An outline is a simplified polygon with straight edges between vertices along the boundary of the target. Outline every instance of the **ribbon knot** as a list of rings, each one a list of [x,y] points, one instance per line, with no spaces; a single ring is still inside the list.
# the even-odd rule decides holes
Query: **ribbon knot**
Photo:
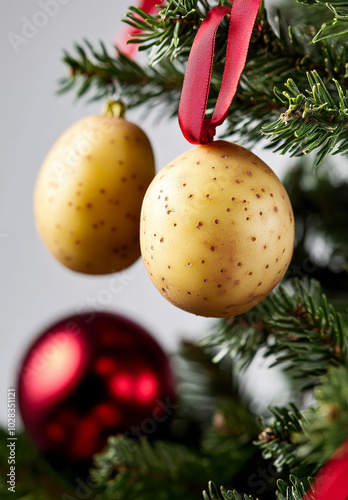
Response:
[[[203,122],[199,140],[200,140],[200,144],[206,144],[212,142],[216,133],[216,126],[212,124],[212,120],[210,119],[205,119]]]

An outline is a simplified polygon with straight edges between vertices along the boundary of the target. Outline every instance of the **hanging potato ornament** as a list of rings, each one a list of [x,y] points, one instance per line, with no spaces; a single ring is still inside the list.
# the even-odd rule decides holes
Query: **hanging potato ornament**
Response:
[[[141,216],[140,239],[143,260],[152,281],[165,298],[178,307],[195,314],[210,317],[225,317],[238,315],[250,309],[264,299],[284,276],[292,257],[294,242],[294,219],[291,204],[285,189],[275,174],[261,159],[245,148],[225,141],[218,141],[196,147],[183,154],[160,171],[150,185],[144,198]]]
[[[57,141],[48,154],[40,170],[35,189],[34,202],[35,217],[38,231],[44,243],[53,256],[70,269],[87,274],[104,274],[122,270],[130,265],[140,256],[139,237],[139,222],[141,205],[144,194],[155,173],[153,153],[148,138],[139,127],[123,118],[124,109],[119,102],[108,102],[106,115],[95,115],[87,116],[70,127]]]

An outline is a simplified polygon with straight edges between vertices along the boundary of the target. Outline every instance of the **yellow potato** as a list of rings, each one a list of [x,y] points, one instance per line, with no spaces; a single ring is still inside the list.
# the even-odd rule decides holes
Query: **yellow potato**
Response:
[[[238,315],[248,310],[264,299],[283,277],[289,265],[292,256],[294,243],[294,219],[291,204],[285,189],[273,171],[258,157],[243,147],[224,141],[217,141],[210,144],[196,147],[183,154],[160,171],[149,186],[144,199],[141,214],[140,241],[143,260],[152,281],[165,298],[178,307],[196,314],[209,317],[225,317]]]
[[[34,200],[35,217],[38,231],[48,250],[63,264],[73,270],[90,274],[104,274],[122,270],[131,264],[140,256],[139,237],[139,224],[141,204],[145,192],[155,173],[152,149],[147,137],[140,128],[122,118],[100,115],[91,115],[77,122],[61,135],[48,154],[40,170],[35,189]]]

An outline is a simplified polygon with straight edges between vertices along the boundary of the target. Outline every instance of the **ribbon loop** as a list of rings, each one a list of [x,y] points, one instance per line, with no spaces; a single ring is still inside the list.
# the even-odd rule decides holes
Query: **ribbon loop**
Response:
[[[184,136],[191,144],[204,144],[212,141],[215,135],[217,126],[222,124],[227,117],[229,108],[235,95],[240,77],[245,65],[248,50],[251,36],[256,17],[262,0],[234,0],[232,8],[225,6],[217,6],[210,10],[197,32],[188,60],[181,97],[179,108],[179,123]],[[208,121],[205,117],[211,80],[216,34],[220,23],[226,14],[230,14],[230,18],[225,65],[220,91],[217,100],[212,119]]]

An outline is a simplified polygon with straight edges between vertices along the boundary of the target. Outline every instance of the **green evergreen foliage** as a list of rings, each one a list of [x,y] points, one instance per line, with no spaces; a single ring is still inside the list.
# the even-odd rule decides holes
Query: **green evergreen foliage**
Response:
[[[235,318],[220,321],[217,327],[209,337],[203,341],[203,347],[219,349],[214,359],[218,360],[229,353],[241,368],[247,367],[254,358],[258,351],[264,348],[263,357],[272,359],[271,366],[282,365],[292,378],[305,380],[304,390],[319,383],[318,377],[327,373],[330,366],[347,364],[348,334],[347,325],[341,314],[335,310],[334,306],[329,303],[318,282],[294,279],[290,292],[281,286],[261,303],[251,310]]]
[[[335,37],[348,34],[348,2],[343,0],[328,2],[324,0],[297,0],[301,3],[308,5],[313,5],[315,4],[324,5],[332,11],[334,15],[333,19],[329,22],[323,24],[321,28],[316,35],[313,40],[315,42],[331,37]]]
[[[166,436],[135,441],[125,436],[111,436],[105,449],[96,458],[91,473],[90,497],[99,500],[302,500],[317,472],[348,436],[348,326],[346,317],[348,288],[347,179],[338,179],[326,158],[328,154],[346,155],[348,150],[347,128],[348,1],[288,0],[280,9],[261,7],[252,39],[245,68],[223,134],[251,143],[265,136],[277,152],[300,156],[315,152],[317,158],[301,159],[285,181],[294,209],[297,231],[294,259],[284,282],[259,305],[238,317],[219,320],[201,344],[184,342],[174,359],[178,381],[179,405]],[[89,94],[91,100],[102,100],[116,92],[129,108],[146,106],[160,115],[176,116],[187,59],[196,33],[208,10],[217,5],[229,5],[228,0],[170,0],[152,17],[134,6],[129,8],[124,21],[142,30],[133,40],[148,57],[148,63],[138,63],[102,43],[95,47],[87,40],[76,45],[74,55],[66,51],[63,58],[71,73],[61,81],[60,92],[74,91],[78,99]],[[76,477],[54,471],[21,434],[17,442],[18,477],[16,499],[69,500],[76,498]],[[245,389],[244,378],[260,357],[279,371],[291,389],[288,400],[276,406],[259,405]],[[218,29],[208,110],[211,117],[220,86],[224,67],[228,22],[226,18]],[[311,252],[315,238],[321,238],[329,248],[324,264]],[[7,471],[6,450],[0,450],[0,471]],[[4,480],[0,485],[0,499],[8,494]],[[320,281],[307,279],[308,274]],[[321,165],[315,171],[312,164]]]
[[[239,140],[251,143],[260,139],[261,131],[284,153],[288,151],[295,155],[302,155],[319,148],[317,164],[329,153],[346,154],[348,147],[345,129],[347,124],[346,65],[348,61],[348,48],[346,43],[325,39],[311,45],[311,40],[319,28],[322,18],[322,9],[319,15],[312,14],[312,25],[292,26],[280,11],[271,19],[262,4],[257,23],[252,37],[246,65],[234,100],[230,108],[224,136],[238,136]],[[131,42],[139,44],[139,50],[148,52],[148,65],[142,66],[119,53],[110,54],[102,43],[97,49],[87,41],[76,46],[76,57],[65,52],[64,61],[70,66],[70,76],[62,79],[60,93],[77,87],[77,97],[82,97],[89,89],[93,94],[92,99],[103,99],[117,89],[129,108],[145,105],[169,116],[177,115],[181,88],[189,52],[196,33],[208,10],[216,5],[227,4],[226,0],[215,2],[193,0],[181,2],[170,0],[157,15],[152,16],[135,7],[130,7],[125,19],[130,25],[143,30]],[[224,19],[218,31],[216,40],[213,72],[207,114],[211,118],[221,83],[225,59],[228,22]],[[310,86],[307,90],[307,76]]]

